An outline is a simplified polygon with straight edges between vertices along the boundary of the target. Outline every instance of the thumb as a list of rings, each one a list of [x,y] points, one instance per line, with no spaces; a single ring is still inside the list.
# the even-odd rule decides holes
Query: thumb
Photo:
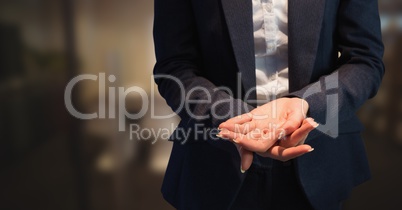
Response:
[[[294,112],[291,112],[287,117],[283,123],[277,129],[275,134],[278,139],[280,139],[286,136],[291,134],[295,131],[301,126],[303,119],[303,118]]]
[[[289,135],[281,141],[280,142],[280,146],[287,147],[285,148],[292,147],[298,145],[304,144],[304,142],[310,132],[318,126],[318,125],[312,118],[308,118],[304,120],[303,121],[303,122],[300,128],[299,128],[291,134]]]

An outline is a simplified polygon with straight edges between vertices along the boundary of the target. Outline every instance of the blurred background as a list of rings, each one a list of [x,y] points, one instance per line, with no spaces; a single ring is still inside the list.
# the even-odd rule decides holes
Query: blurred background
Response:
[[[171,132],[178,123],[178,118],[173,116],[162,120],[151,119],[151,114],[168,115],[172,112],[156,91],[152,76],[152,69],[155,62],[152,36],[153,0],[0,0],[0,209],[85,210],[172,209],[162,198],[160,188],[172,144],[166,141],[166,135],[143,133],[139,137],[130,133],[131,125],[138,125],[142,128],[167,128],[165,132]],[[345,210],[366,209],[381,209],[396,210],[402,208],[402,37],[402,0],[379,0],[384,43],[386,47],[385,58],[386,74],[378,95],[359,110],[359,116],[366,126],[364,135],[372,171],[372,179],[354,190],[350,198],[344,205]],[[71,101],[75,110],[84,113],[98,113],[98,118],[89,120],[78,120],[67,111],[64,100],[65,88],[72,78],[82,74],[96,75],[94,80],[83,80],[72,88]],[[124,104],[129,113],[140,113],[143,100],[154,100],[156,105],[137,120],[123,119],[125,132],[118,130],[117,104]],[[119,87],[139,87],[148,94],[148,99],[143,99],[138,92],[127,94],[126,100],[120,102],[117,92]],[[104,95],[101,86],[117,93]]]

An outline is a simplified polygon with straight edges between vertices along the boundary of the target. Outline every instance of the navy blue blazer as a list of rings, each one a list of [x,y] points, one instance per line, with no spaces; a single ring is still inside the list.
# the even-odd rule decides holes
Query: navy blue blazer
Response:
[[[244,93],[251,90],[247,99],[255,99],[255,92],[251,91],[256,86],[253,35],[252,8],[252,0],[155,0],[154,40],[157,62],[154,69],[155,78],[159,91],[169,105],[181,118],[178,128],[171,138],[174,143],[162,188],[163,197],[177,209],[229,209],[246,175],[239,172],[240,158],[232,143],[225,141],[205,138],[206,134],[230,117],[249,111],[254,107],[253,103],[246,101]],[[314,152],[305,155],[294,160],[299,180],[309,200],[315,209],[338,209],[339,201],[346,198],[353,187],[367,180],[370,174],[364,147],[360,134],[362,127],[355,113],[364,102],[375,95],[380,84],[384,71],[382,59],[383,54],[377,0],[307,0],[301,1],[291,0],[288,5],[289,77],[290,97],[305,98],[309,104],[309,115],[322,125],[310,134],[306,142],[315,148]],[[187,99],[199,100],[208,99],[211,103],[190,104],[192,114],[210,116],[205,119],[196,119],[183,109],[180,109],[182,91],[187,92],[195,87],[202,87],[204,91],[192,92]],[[181,88],[175,80],[160,76],[162,75],[175,76],[182,84]],[[194,132],[195,126],[205,129],[204,133]],[[228,115],[224,118],[214,117],[211,110],[222,116]],[[228,87],[233,93],[219,89],[215,87]],[[183,130],[190,131],[190,138],[185,138]],[[241,82],[236,82],[239,77]]]

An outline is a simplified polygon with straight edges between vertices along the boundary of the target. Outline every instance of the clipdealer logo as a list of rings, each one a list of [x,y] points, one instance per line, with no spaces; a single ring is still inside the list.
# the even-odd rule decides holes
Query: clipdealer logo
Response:
[[[71,115],[81,120],[104,119],[118,119],[118,132],[126,132],[126,119],[138,120],[142,118],[149,112],[151,119],[168,119],[174,117],[177,113],[181,113],[185,112],[189,117],[200,121],[211,118],[225,120],[234,117],[234,113],[240,113],[240,109],[248,110],[246,103],[242,103],[244,107],[237,106],[233,105],[240,100],[233,100],[235,95],[243,95],[240,93],[235,94],[227,87],[217,87],[213,90],[208,90],[205,88],[196,86],[189,90],[186,90],[184,84],[176,77],[169,75],[155,75],[153,79],[163,79],[175,83],[180,91],[177,101],[179,102],[174,113],[166,115],[155,115],[155,92],[153,82],[150,81],[151,87],[150,97],[143,88],[138,86],[124,87],[116,87],[109,85],[116,81],[116,75],[110,75],[106,78],[105,72],[97,75],[91,74],[85,74],[79,75],[70,80],[66,86],[64,94],[64,99],[66,108]],[[326,120],[325,124],[321,124],[317,129],[321,132],[334,138],[338,136],[339,113],[338,90],[339,86],[338,81],[338,73],[328,76],[323,82],[318,82],[305,89],[303,97],[304,99],[316,94],[325,94],[326,100]],[[99,98],[97,112],[89,113],[82,113],[75,108],[72,102],[72,93],[75,86],[80,83],[90,81],[97,82]],[[141,139],[146,139],[152,135],[161,135],[165,139],[171,132],[166,129],[157,131],[152,128],[144,128],[139,125],[135,124],[129,126],[131,139],[135,136]],[[141,96],[140,109],[137,113],[131,113],[127,111],[125,102],[128,95],[135,93]],[[192,108],[196,104],[210,105],[211,109],[208,114],[204,113],[202,115],[196,114]],[[212,101],[212,95],[217,91],[223,91],[230,97]],[[275,92],[279,88],[274,88],[272,92],[265,90],[265,95],[272,100],[275,99]],[[219,116],[218,111],[223,106],[229,106],[230,112]],[[247,99],[255,89],[247,91],[244,96],[243,102],[251,102]],[[240,73],[237,78],[237,86],[242,87]],[[201,93],[205,97],[201,100],[195,97]],[[106,94],[108,94],[108,110],[106,110]],[[236,106],[239,110],[233,110]]]

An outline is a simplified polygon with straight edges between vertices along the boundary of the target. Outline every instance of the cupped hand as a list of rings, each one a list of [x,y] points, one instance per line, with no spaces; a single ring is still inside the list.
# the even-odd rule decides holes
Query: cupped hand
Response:
[[[245,114],[234,117],[220,124],[219,127],[221,129],[225,129],[229,130],[233,132],[245,134],[256,129],[264,130],[281,131],[273,133],[274,137],[279,138],[290,134],[300,127],[301,123],[306,117],[307,112],[309,108],[308,104],[305,100],[298,98],[279,98],[254,109],[250,112]]]
[[[310,118],[304,119],[308,110],[308,105],[306,101],[298,98],[281,98],[268,103],[253,110],[249,113],[232,118],[219,125],[221,131],[217,136],[234,141],[242,159],[241,166],[242,171],[247,170],[251,165],[254,152],[262,156],[285,161],[298,157],[313,150],[310,145],[304,145],[304,142],[307,137],[309,132],[319,125]]]
[[[274,145],[277,140],[289,135],[293,133],[296,129],[300,128],[308,110],[308,104],[305,100],[298,98],[281,98],[276,100],[275,100],[256,108],[250,112],[230,119],[220,124],[218,129],[230,131],[237,134],[233,137],[244,139],[246,138],[251,139],[263,139],[260,141],[250,141],[250,144],[244,145],[247,149],[256,152],[264,152]],[[295,146],[299,142],[287,141],[281,145],[287,147]]]

